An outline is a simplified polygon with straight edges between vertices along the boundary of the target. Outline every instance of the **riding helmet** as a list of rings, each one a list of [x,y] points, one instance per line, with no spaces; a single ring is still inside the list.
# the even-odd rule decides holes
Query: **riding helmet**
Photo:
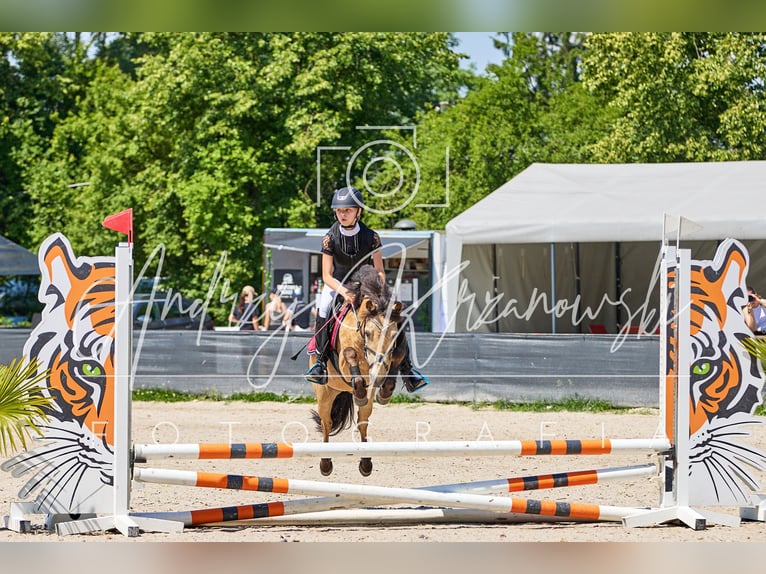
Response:
[[[344,187],[336,190],[333,195],[331,206],[332,209],[341,208],[357,207],[362,208],[364,207],[363,197],[361,191],[353,187]]]

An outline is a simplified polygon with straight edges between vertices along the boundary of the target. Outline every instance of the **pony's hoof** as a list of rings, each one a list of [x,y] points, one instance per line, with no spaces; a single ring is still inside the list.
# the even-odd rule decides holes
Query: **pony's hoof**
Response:
[[[395,388],[395,382],[386,381],[380,388],[376,394],[375,399],[378,404],[383,405],[387,405],[390,401],[393,395]]]
[[[359,467],[359,471],[362,476],[367,477],[371,475],[373,469],[373,465],[370,457],[365,457],[360,459]]]
[[[388,405],[391,399],[391,396],[385,397],[383,397],[378,393],[375,398],[375,402],[380,405],[384,406]]]
[[[320,461],[320,471],[323,476],[329,476],[333,471],[333,464],[331,458],[322,458]]]
[[[362,407],[366,405],[368,401],[367,394],[367,390],[364,384],[363,379],[359,378],[355,378],[353,382],[353,394],[354,402],[358,407]]]

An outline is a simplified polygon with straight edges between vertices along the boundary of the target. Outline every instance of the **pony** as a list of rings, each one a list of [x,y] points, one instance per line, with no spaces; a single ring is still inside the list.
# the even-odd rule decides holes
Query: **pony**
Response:
[[[402,330],[401,302],[394,301],[387,285],[380,281],[377,271],[370,265],[364,265],[355,273],[347,286],[355,293],[356,308],[346,303],[339,309],[334,310],[335,319],[324,324],[329,328],[339,321],[334,347],[327,365],[327,383],[313,384],[318,406],[312,413],[312,417],[325,442],[353,424],[354,404],[359,408],[356,424],[362,442],[367,442],[367,427],[374,401],[384,406],[389,402],[394,390],[398,365],[404,357]],[[373,466],[370,457],[361,457],[358,470],[365,477],[371,474]],[[321,458],[320,471],[323,476],[329,476],[333,470],[332,458]],[[316,355],[310,355],[310,366],[316,361]]]

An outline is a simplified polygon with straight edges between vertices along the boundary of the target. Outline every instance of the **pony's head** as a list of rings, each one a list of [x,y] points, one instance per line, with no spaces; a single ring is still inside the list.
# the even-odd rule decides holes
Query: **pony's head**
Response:
[[[354,272],[347,286],[356,293],[357,313],[361,334],[360,344],[364,362],[369,368],[370,383],[376,385],[385,378],[392,366],[398,362],[393,359],[401,320],[402,303],[394,300],[387,284],[382,281],[377,270],[372,265],[363,265]]]
[[[387,284],[381,280],[377,271],[372,265],[363,265],[355,271],[346,287],[352,290],[356,295],[356,301],[360,302],[365,298],[369,299],[378,309],[383,309],[392,305],[392,294]]]
[[[368,296],[364,296],[357,312],[360,326],[362,351],[365,363],[369,366],[369,383],[377,387],[389,373],[396,362],[394,355],[397,345],[401,315],[402,303],[397,301],[392,304],[382,306]]]

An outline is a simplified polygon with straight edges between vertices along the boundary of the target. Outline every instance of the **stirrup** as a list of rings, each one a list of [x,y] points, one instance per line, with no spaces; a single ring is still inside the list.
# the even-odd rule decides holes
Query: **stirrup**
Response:
[[[308,369],[304,375],[304,380],[310,383],[322,385],[327,384],[326,367],[323,361],[317,361]]]
[[[416,369],[410,368],[408,374],[400,373],[402,380],[407,391],[411,393],[418,391],[428,385],[430,382],[423,374]]]

